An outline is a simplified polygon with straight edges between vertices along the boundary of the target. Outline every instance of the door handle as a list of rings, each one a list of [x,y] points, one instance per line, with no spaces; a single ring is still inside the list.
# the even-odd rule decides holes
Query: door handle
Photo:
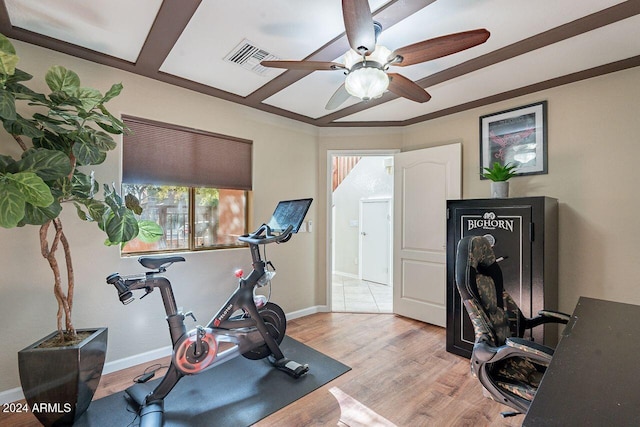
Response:
[[[362,237],[363,236],[366,236],[368,234],[365,232],[361,232]]]

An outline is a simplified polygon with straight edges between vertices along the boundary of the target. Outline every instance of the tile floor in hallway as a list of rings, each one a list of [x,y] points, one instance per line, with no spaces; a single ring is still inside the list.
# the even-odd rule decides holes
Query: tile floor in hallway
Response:
[[[360,280],[356,278],[334,274],[332,284],[332,310],[338,312],[392,313],[392,296],[393,288],[391,286]]]

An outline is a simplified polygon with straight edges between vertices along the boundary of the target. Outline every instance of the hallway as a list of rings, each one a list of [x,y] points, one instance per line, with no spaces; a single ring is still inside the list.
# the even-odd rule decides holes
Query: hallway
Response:
[[[363,281],[356,278],[334,274],[332,281],[332,311],[337,312],[353,312],[376,313],[392,313],[392,301],[393,287],[372,282]]]

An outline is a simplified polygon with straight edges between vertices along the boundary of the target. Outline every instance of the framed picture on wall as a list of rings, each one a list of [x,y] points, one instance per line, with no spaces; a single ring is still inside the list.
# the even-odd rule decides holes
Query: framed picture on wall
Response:
[[[490,167],[496,162],[502,165],[511,164],[516,165],[516,175],[547,174],[547,100],[537,103],[491,114],[480,117],[480,173],[481,179],[487,179],[482,176],[485,167]]]

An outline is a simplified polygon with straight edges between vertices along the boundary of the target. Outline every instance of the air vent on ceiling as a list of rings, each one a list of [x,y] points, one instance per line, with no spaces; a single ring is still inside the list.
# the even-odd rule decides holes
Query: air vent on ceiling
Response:
[[[261,66],[260,62],[264,60],[276,60],[280,59],[265,50],[256,46],[251,42],[249,40],[245,39],[232,50],[224,59],[229,62],[239,65],[246,69],[263,76],[274,70]]]

